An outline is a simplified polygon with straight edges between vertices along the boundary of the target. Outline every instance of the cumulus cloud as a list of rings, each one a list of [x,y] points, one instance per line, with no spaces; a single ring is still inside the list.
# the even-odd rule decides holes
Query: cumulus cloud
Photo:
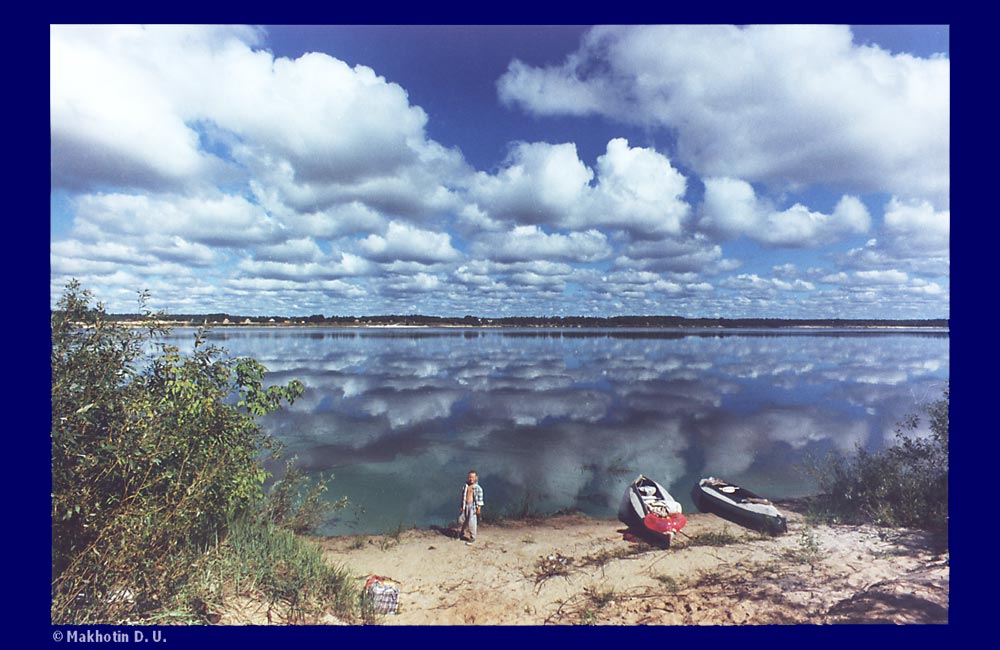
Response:
[[[882,224],[875,237],[869,240],[864,246],[852,249],[845,254],[840,261],[847,267],[860,270],[903,269],[910,273],[938,277],[948,276],[950,268],[950,210],[936,211],[928,202],[912,200],[908,201],[893,197],[886,205]]]
[[[711,276],[738,268],[741,264],[738,260],[724,257],[722,247],[702,234],[697,233],[689,237],[633,242],[623,248],[624,254],[617,258],[615,262],[616,268],[627,268],[676,274],[695,273]]]
[[[175,85],[191,71],[190,53],[210,49],[212,43],[240,45],[248,50],[256,32],[245,28],[198,27],[84,26],[54,25],[50,27],[50,103],[53,182],[84,189],[105,182],[158,189],[190,183],[222,161],[200,148],[198,131],[189,124],[194,117],[179,110],[175,88],[164,88],[165,79],[176,76]],[[179,66],[174,72],[168,67],[172,60]]]
[[[816,288],[813,283],[800,279],[790,281],[777,278],[763,278],[755,274],[740,274],[720,282],[721,286],[731,289],[737,289],[746,294],[758,292],[768,293],[776,291],[811,291]]]
[[[612,253],[605,234],[596,230],[564,234],[556,233],[548,234],[537,226],[518,226],[509,232],[485,235],[475,245],[473,249],[477,254],[499,262],[511,262],[541,260],[554,260],[584,262],[606,259]]]
[[[777,210],[771,202],[758,197],[750,183],[732,178],[709,178],[704,181],[705,191],[700,225],[707,230],[731,238],[746,236],[765,244],[774,246],[813,247],[833,242],[842,236],[867,232],[872,223],[867,209],[858,198],[846,195],[842,197],[830,215],[815,212],[798,203],[785,210]]]
[[[139,236],[154,234],[181,237],[187,240],[208,245],[236,247],[264,243],[275,243],[281,239],[281,225],[257,205],[240,196],[221,194],[204,196],[154,195],[113,193],[85,194],[75,201],[76,212],[75,233],[90,240],[102,240],[110,235]]]
[[[610,291],[619,295],[626,292],[661,292],[671,294],[679,293],[684,290],[684,286],[676,282],[668,281],[658,274],[646,271],[617,271],[606,276],[604,280],[608,285]]]
[[[440,278],[436,275],[420,272],[408,277],[404,277],[390,283],[390,290],[403,294],[428,292],[438,289],[441,285]]]
[[[370,275],[374,272],[374,265],[364,259],[348,253],[342,253],[339,260],[329,259],[321,261],[277,261],[270,259],[246,259],[240,262],[237,268],[247,277],[269,278],[306,281],[313,280],[322,280]]]
[[[410,261],[428,264],[456,261],[462,256],[451,244],[451,237],[446,233],[438,233],[419,229],[408,224],[396,221],[391,221],[384,235],[372,234],[361,241],[360,246],[370,259],[381,262]]]
[[[926,255],[947,255],[950,239],[950,210],[936,211],[928,201],[903,201],[894,196],[887,206],[884,219],[884,229],[892,247],[897,250],[904,250]]]
[[[304,282],[297,278],[263,277],[258,276],[227,279],[222,284],[225,288],[233,290],[235,294],[251,297],[256,301],[275,297],[265,294],[281,294],[316,293],[320,295],[327,294],[356,298],[366,295],[366,291],[360,286],[338,279],[327,280],[321,279],[314,279]],[[257,313],[265,313],[258,307]]]
[[[877,47],[855,45],[848,27],[831,25],[771,25],[742,27],[718,25],[598,26],[584,36],[580,48],[559,65],[537,68],[515,60],[497,83],[502,101],[539,115],[595,115],[676,132],[680,159],[703,176],[731,177],[773,184],[783,191],[822,183],[842,186],[854,192],[880,191],[925,198],[947,206],[949,186],[950,61],[945,57],[919,58],[906,54],[892,54]]]
[[[503,100],[537,113],[627,117],[642,128],[643,147],[623,138],[582,134],[576,142],[511,141],[504,158],[477,172],[463,157],[464,140],[442,144],[427,136],[433,116],[411,102],[407,89],[368,67],[314,52],[292,59],[269,52],[266,30],[220,26],[56,26],[50,30],[53,241],[50,253],[54,302],[71,276],[86,282],[116,309],[131,309],[136,288],[148,287],[188,311],[245,308],[264,313],[329,311],[330,296],[352,313],[535,314],[681,313],[693,316],[802,314],[841,301],[845,314],[863,316],[893,301],[902,314],[947,307],[949,213],[915,156],[934,157],[928,138],[915,134],[904,162],[929,191],[920,192],[885,170],[899,162],[896,132],[863,150],[855,137],[934,86],[933,73],[947,75],[947,60],[922,60],[851,45],[843,28],[632,27],[593,29],[563,66],[539,69],[515,61],[499,85]],[[856,180],[864,172],[889,200],[873,223]],[[932,132],[938,116],[931,105],[890,123],[904,130],[919,120]],[[820,51],[779,57],[807,35]],[[845,252],[836,245],[863,233],[869,243]],[[815,209],[816,196],[843,196],[834,208]],[[820,85],[841,89],[839,106]],[[860,116],[862,100],[872,100],[872,115]],[[447,113],[434,131],[450,134]],[[815,75],[821,59],[829,63],[828,76]],[[717,52],[733,54],[731,62],[719,65]],[[599,145],[592,160],[580,156]],[[757,243],[768,248],[762,264]],[[791,260],[813,268],[800,272]],[[170,285],[183,277],[185,290]]]
[[[189,242],[177,236],[161,236],[151,235],[144,238],[133,238],[135,242],[85,242],[78,240],[69,240],[53,243],[50,248],[51,271],[56,274],[68,274],[110,273],[120,267],[133,267],[147,273],[162,272],[166,264],[175,268],[194,267],[207,267],[219,261],[219,255],[210,247]]]
[[[269,261],[289,263],[314,262],[321,258],[323,254],[321,249],[312,238],[306,237],[305,238],[291,239],[275,244],[258,247],[255,252],[256,259]]]
[[[529,225],[549,225],[565,229],[620,229],[641,237],[678,235],[691,208],[683,199],[686,189],[686,178],[672,166],[668,158],[652,149],[630,146],[626,139],[616,138],[608,142],[606,152],[597,158],[596,173],[579,158],[575,144],[519,143],[513,147],[503,167],[496,174],[478,173],[468,194],[477,204],[465,214],[467,222],[485,225],[497,221]]]
[[[575,144],[521,143],[514,144],[503,169],[495,175],[478,172],[471,194],[490,214],[502,219],[524,224],[558,223],[577,206],[594,174],[578,157]]]
[[[249,173],[266,184],[273,200],[285,202],[299,212],[314,212],[338,204],[361,200],[380,210],[406,214],[426,212],[455,202],[442,177],[446,173],[465,174],[461,155],[426,138],[427,114],[409,102],[407,91],[363,65],[353,66],[323,53],[308,53],[296,59],[277,57],[259,47],[265,33],[251,28],[158,25],[148,26],[51,26],[51,118],[53,179],[56,184],[88,189],[113,184],[158,191],[225,181]]]

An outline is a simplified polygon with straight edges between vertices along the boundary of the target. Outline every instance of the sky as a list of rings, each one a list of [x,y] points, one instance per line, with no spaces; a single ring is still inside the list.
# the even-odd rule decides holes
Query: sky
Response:
[[[138,292],[149,290],[152,307],[174,313],[225,312],[242,315],[356,315],[401,314],[509,316],[664,314],[689,317],[862,318],[948,318],[950,310],[950,63],[948,26],[771,25],[463,26],[365,26],[51,25],[50,29],[51,214],[50,303],[54,306],[69,279],[76,278],[113,312],[136,311]]]

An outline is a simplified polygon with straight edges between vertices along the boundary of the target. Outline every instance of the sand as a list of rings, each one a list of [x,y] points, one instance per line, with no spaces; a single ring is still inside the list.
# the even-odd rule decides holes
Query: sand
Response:
[[[347,567],[361,584],[371,573],[396,580],[400,589],[398,613],[379,616],[376,623],[389,626],[494,625],[743,625],[860,623],[927,624],[947,623],[949,602],[949,554],[928,534],[918,531],[861,526],[813,524],[792,504],[778,504],[789,519],[789,532],[777,537],[763,536],[707,513],[689,513],[687,525],[668,550],[632,541],[619,521],[594,519],[574,514],[480,526],[479,537],[473,546],[460,541],[449,528],[409,530],[393,535],[313,538],[330,562]]]

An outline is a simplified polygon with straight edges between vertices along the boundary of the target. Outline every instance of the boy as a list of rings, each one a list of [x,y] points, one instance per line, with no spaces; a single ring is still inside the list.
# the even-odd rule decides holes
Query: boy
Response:
[[[484,504],[482,487],[478,484],[478,476],[476,470],[470,470],[463,488],[462,503],[458,521],[460,526],[458,536],[462,540],[467,527],[469,532],[469,539],[466,543],[471,544],[475,541],[477,533],[478,519],[481,509]]]

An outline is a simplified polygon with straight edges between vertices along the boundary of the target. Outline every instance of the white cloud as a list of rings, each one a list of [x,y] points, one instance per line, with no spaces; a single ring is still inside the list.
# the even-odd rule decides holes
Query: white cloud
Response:
[[[518,226],[509,232],[485,235],[474,245],[473,250],[477,255],[500,262],[511,262],[541,260],[556,260],[578,262],[589,262],[607,258],[612,253],[607,238],[603,233],[593,229],[583,232],[572,232],[568,234],[546,233],[537,226]]]
[[[720,286],[749,293],[761,292],[767,294],[777,291],[787,291],[802,292],[815,290],[815,284],[801,279],[790,281],[778,278],[764,278],[752,273],[750,274],[740,274],[734,277],[728,278],[720,282]]]
[[[471,194],[491,216],[523,224],[559,223],[569,213],[576,209],[583,197],[594,174],[578,157],[575,144],[521,143],[513,146],[503,169],[495,175],[477,172]]]
[[[334,295],[353,313],[602,314],[615,311],[731,314],[814,308],[822,291],[868,309],[888,300],[933,308],[947,303],[949,212],[930,192],[894,191],[869,245],[852,251],[784,252],[781,247],[819,247],[869,231],[871,219],[863,203],[845,188],[869,171],[880,191],[906,184],[883,182],[896,142],[891,136],[884,152],[861,152],[851,134],[874,123],[857,117],[859,98],[842,93],[842,106],[815,107],[817,78],[842,90],[864,69],[879,79],[859,86],[861,99],[872,99],[872,88],[896,82],[904,95],[933,64],[830,43],[840,28],[776,28],[762,41],[763,28],[597,28],[563,68],[537,69],[515,62],[501,84],[504,100],[542,112],[611,115],[619,108],[630,113],[649,142],[666,142],[670,155],[614,137],[592,161],[579,157],[584,143],[512,142],[508,156],[490,171],[472,171],[459,151],[428,139],[428,115],[398,86],[371,69],[314,52],[295,59],[274,57],[263,30],[233,26],[53,26],[50,30],[53,233],[50,257],[54,285],[74,275],[118,302],[112,309],[132,309],[136,288],[147,287],[189,311],[241,308],[265,313],[322,311]],[[780,62],[776,53],[804,32],[814,39],[842,84],[815,73],[820,57],[812,52]],[[813,209],[803,186],[820,180],[845,186],[823,189],[845,195],[828,214]],[[773,260],[740,259],[752,247],[723,240],[745,236],[772,247]],[[688,171],[723,170],[705,181],[704,203],[693,217],[687,191],[698,197],[702,183]],[[721,65],[705,53],[712,38],[719,53],[759,54],[754,67],[738,56]],[[840,266],[801,274],[788,260],[818,267],[821,252]],[[823,119],[830,136],[822,166],[816,127]],[[909,141],[915,155],[932,155],[922,135]],[[912,164],[912,179],[926,179],[927,168]],[[874,114],[907,102],[874,103]],[[792,168],[789,183],[766,184]],[[745,263],[749,272],[730,278]]]
[[[870,240],[862,247],[851,250],[840,260],[845,266],[860,270],[904,269],[912,274],[941,277],[950,274],[950,210],[937,211],[926,201],[911,200],[907,201],[894,197],[886,204],[883,222],[877,237]]]
[[[709,178],[704,180],[705,190],[700,226],[709,231],[730,238],[745,236],[765,244],[774,246],[811,247],[832,243],[842,236],[867,232],[871,224],[868,211],[860,200],[852,196],[843,196],[830,215],[812,211],[798,203],[784,210],[777,210],[769,201],[758,198],[752,186],[745,181],[729,178]]]
[[[607,99],[600,96],[605,89],[600,78],[584,80],[578,74],[578,66],[583,63],[580,53],[571,54],[565,67],[558,73],[534,68],[516,59],[510,62],[507,72],[497,81],[498,93],[502,102],[509,105],[520,104],[539,115],[573,115],[584,116],[606,110]]]
[[[835,286],[840,290],[848,292],[851,300],[889,303],[898,302],[905,302],[913,306],[924,304],[916,301],[927,299],[926,305],[946,310],[949,296],[947,288],[938,282],[919,277],[913,277],[902,271],[894,269],[838,272],[828,274],[818,278],[819,282]]]
[[[676,294],[682,292],[686,287],[679,283],[667,280],[657,273],[645,271],[618,271],[608,275],[605,280],[611,293],[621,293],[626,291],[649,292],[660,292],[670,294]]]
[[[143,236],[154,234],[181,237],[188,241],[218,246],[239,246],[277,241],[280,237],[281,226],[257,205],[240,196],[228,195],[200,196],[109,194],[85,194],[76,200],[76,220],[74,230],[77,235],[94,240],[104,240],[108,235]]]
[[[928,201],[902,201],[894,196],[886,208],[884,220],[884,228],[893,248],[926,255],[947,255],[950,239],[950,210],[936,211]]]
[[[189,124],[192,117],[179,111],[172,89],[163,88],[170,60],[178,64],[177,74],[182,78],[189,69],[185,54],[207,47],[210,41],[228,42],[232,39],[251,39],[252,32],[243,28],[224,28],[54,25],[50,27],[50,99],[53,181],[83,188],[102,181],[157,188],[185,184],[210,170],[218,161],[199,148],[199,135]]]
[[[258,48],[264,33],[250,28],[191,26],[56,25],[50,29],[52,166],[54,184],[86,189],[113,185],[161,191],[245,180],[268,198],[270,210],[286,204],[296,212],[312,213],[358,200],[378,211],[407,216],[425,214],[458,204],[445,178],[467,174],[461,155],[426,138],[427,114],[409,103],[407,91],[364,66],[352,66],[325,54],[312,52],[292,60]]]
[[[50,247],[50,253],[53,260],[61,259],[84,258],[94,261],[103,261],[112,263],[138,265],[147,264],[153,261],[153,257],[137,250],[132,246],[119,242],[84,243],[76,240],[54,242]]]
[[[305,238],[291,239],[276,244],[257,247],[255,254],[256,260],[289,263],[316,262],[323,256],[322,250],[313,239],[306,237]]]
[[[420,229],[398,221],[389,222],[385,235],[372,234],[361,241],[360,246],[370,259],[381,262],[410,261],[428,264],[451,262],[460,259],[461,255],[451,244],[451,237],[446,233],[437,233]]]
[[[616,120],[675,130],[680,160],[705,176],[725,176],[775,184],[780,191],[822,183],[840,185],[852,192],[882,191],[925,198],[947,206],[949,185],[950,60],[942,57],[923,59],[904,54],[894,55],[875,47],[853,45],[849,28],[832,25],[773,25],[740,27],[719,25],[599,26],[586,34],[581,45],[562,65],[537,69],[515,60],[497,84],[502,101],[541,115],[600,115]]]
[[[866,285],[870,285],[874,284],[879,285],[883,284],[896,285],[902,284],[908,281],[908,277],[906,273],[895,270],[887,270],[883,271],[859,271],[855,273],[855,277],[863,281]]]
[[[207,267],[218,262],[220,257],[211,247],[189,242],[180,237],[151,234],[144,237],[131,237],[129,241],[107,242],[85,242],[78,240],[67,240],[52,243],[50,249],[50,261],[53,273],[66,274],[109,273],[120,267],[129,267],[147,274],[161,273],[167,264],[175,271],[187,267]]]
[[[262,298],[257,294],[262,292],[278,294],[318,292],[356,298],[366,295],[365,289],[339,279],[327,280],[313,280],[306,282],[296,279],[271,278],[263,277],[244,277],[226,280],[221,284],[227,289],[232,290],[235,295],[243,295],[252,296],[255,301]],[[264,310],[257,306],[256,313],[264,313]]]
[[[342,253],[339,261],[332,258],[320,261],[293,261],[266,259],[245,259],[236,266],[244,276],[302,281],[323,280],[370,275],[374,273],[374,265],[363,259],[349,253]]]
[[[615,266],[619,268],[629,268],[659,272],[667,272],[675,274],[696,273],[707,275],[715,275],[738,268],[740,264],[739,260],[725,258],[721,247],[700,233],[686,238],[671,238],[659,240],[632,242],[624,247],[624,254],[616,259]]]
[[[642,234],[675,235],[681,233],[682,225],[691,208],[682,199],[686,191],[686,178],[673,167],[668,159],[654,150],[640,147],[630,148],[627,140],[619,138],[609,141],[606,153],[597,159],[598,185],[595,190],[594,204],[584,215],[577,215],[570,221],[579,227],[592,226],[624,229]]]
[[[465,221],[494,229],[496,220],[532,225],[549,225],[563,229],[580,230],[589,228],[620,229],[640,237],[678,235],[691,208],[683,199],[686,189],[686,178],[672,166],[669,159],[652,149],[629,146],[628,140],[618,138],[608,141],[606,153],[597,158],[597,174],[579,159],[575,144],[519,143],[513,147],[504,167],[494,175],[479,172],[468,193],[477,205],[464,213]]]
[[[425,272],[421,272],[395,281],[391,285],[391,290],[401,293],[408,293],[415,292],[422,293],[437,290],[441,285],[439,277]]]

